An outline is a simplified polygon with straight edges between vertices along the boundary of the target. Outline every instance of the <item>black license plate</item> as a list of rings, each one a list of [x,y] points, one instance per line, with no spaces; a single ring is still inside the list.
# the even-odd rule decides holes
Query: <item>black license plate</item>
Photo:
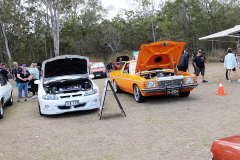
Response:
[[[167,94],[175,94],[179,93],[179,89],[168,89],[167,92]]]

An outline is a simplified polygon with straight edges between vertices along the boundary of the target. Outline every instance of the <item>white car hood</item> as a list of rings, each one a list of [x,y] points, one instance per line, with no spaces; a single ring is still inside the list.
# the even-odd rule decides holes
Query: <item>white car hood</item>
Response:
[[[79,76],[79,78],[89,78],[89,58],[87,57],[75,55],[62,55],[64,56],[59,56],[43,61],[42,66],[42,82],[48,81],[52,79],[54,77],[73,76]]]

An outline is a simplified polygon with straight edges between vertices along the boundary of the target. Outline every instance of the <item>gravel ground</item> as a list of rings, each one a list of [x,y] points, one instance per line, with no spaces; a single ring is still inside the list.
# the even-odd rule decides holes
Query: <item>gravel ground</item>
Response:
[[[200,83],[198,87],[191,92],[190,96],[186,98],[175,95],[152,97],[148,97],[144,103],[136,103],[132,95],[124,92],[118,95],[127,117],[123,116],[112,94],[107,94],[101,121],[98,116],[98,110],[69,113],[52,116],[39,116],[37,99],[30,99],[26,102],[22,99],[20,103],[17,103],[17,90],[14,84],[14,105],[4,108],[5,113],[4,118],[0,120],[0,160],[19,159],[35,159],[39,160],[46,159],[114,159],[162,159],[181,160],[192,159],[197,160],[210,159],[209,150],[213,141],[216,139],[239,134],[240,111],[239,102],[237,99],[240,95],[239,88],[240,84],[232,74],[232,83],[225,81],[225,70],[222,63],[206,63],[206,78],[209,82],[204,84]],[[220,79],[222,79],[224,90],[228,94],[224,96],[217,96],[218,88]],[[104,85],[105,79],[96,79],[94,80],[102,92]],[[193,72],[191,67],[189,72]],[[197,80],[200,82],[201,77]],[[240,73],[239,69],[236,70]]]

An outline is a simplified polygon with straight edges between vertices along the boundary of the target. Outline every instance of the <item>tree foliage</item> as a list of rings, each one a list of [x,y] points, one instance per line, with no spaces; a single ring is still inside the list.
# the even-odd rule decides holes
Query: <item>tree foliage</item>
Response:
[[[108,59],[115,52],[130,52],[134,50],[138,50],[141,44],[151,43],[155,41],[165,40],[182,41],[188,42],[185,47],[189,52],[195,52],[199,49],[212,54],[214,49],[225,49],[229,47],[235,48],[235,38],[226,37],[220,38],[220,41],[199,41],[198,38],[227,29],[240,24],[240,0],[234,0],[227,1],[219,0],[169,0],[153,6],[155,0],[139,0],[131,1],[135,4],[130,8],[133,10],[120,10],[116,16],[111,19],[107,19],[108,13],[108,8],[103,8],[100,0],[89,0],[85,1],[79,0],[31,0],[27,1],[17,0],[2,0],[0,4],[0,21],[1,25],[0,52],[0,62],[7,62],[11,59],[20,63],[40,62],[46,59],[51,58],[54,52],[55,56],[67,54],[74,54],[88,56],[94,56],[98,58]],[[56,39],[58,35],[59,43],[59,48],[57,50]]]

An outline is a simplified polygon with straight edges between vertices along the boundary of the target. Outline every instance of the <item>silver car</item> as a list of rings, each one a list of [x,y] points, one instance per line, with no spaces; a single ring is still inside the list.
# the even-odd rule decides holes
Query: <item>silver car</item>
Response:
[[[12,93],[13,89],[11,84],[0,74],[0,119],[3,118],[4,114],[3,107],[7,105],[7,106],[11,106],[13,103]]]

